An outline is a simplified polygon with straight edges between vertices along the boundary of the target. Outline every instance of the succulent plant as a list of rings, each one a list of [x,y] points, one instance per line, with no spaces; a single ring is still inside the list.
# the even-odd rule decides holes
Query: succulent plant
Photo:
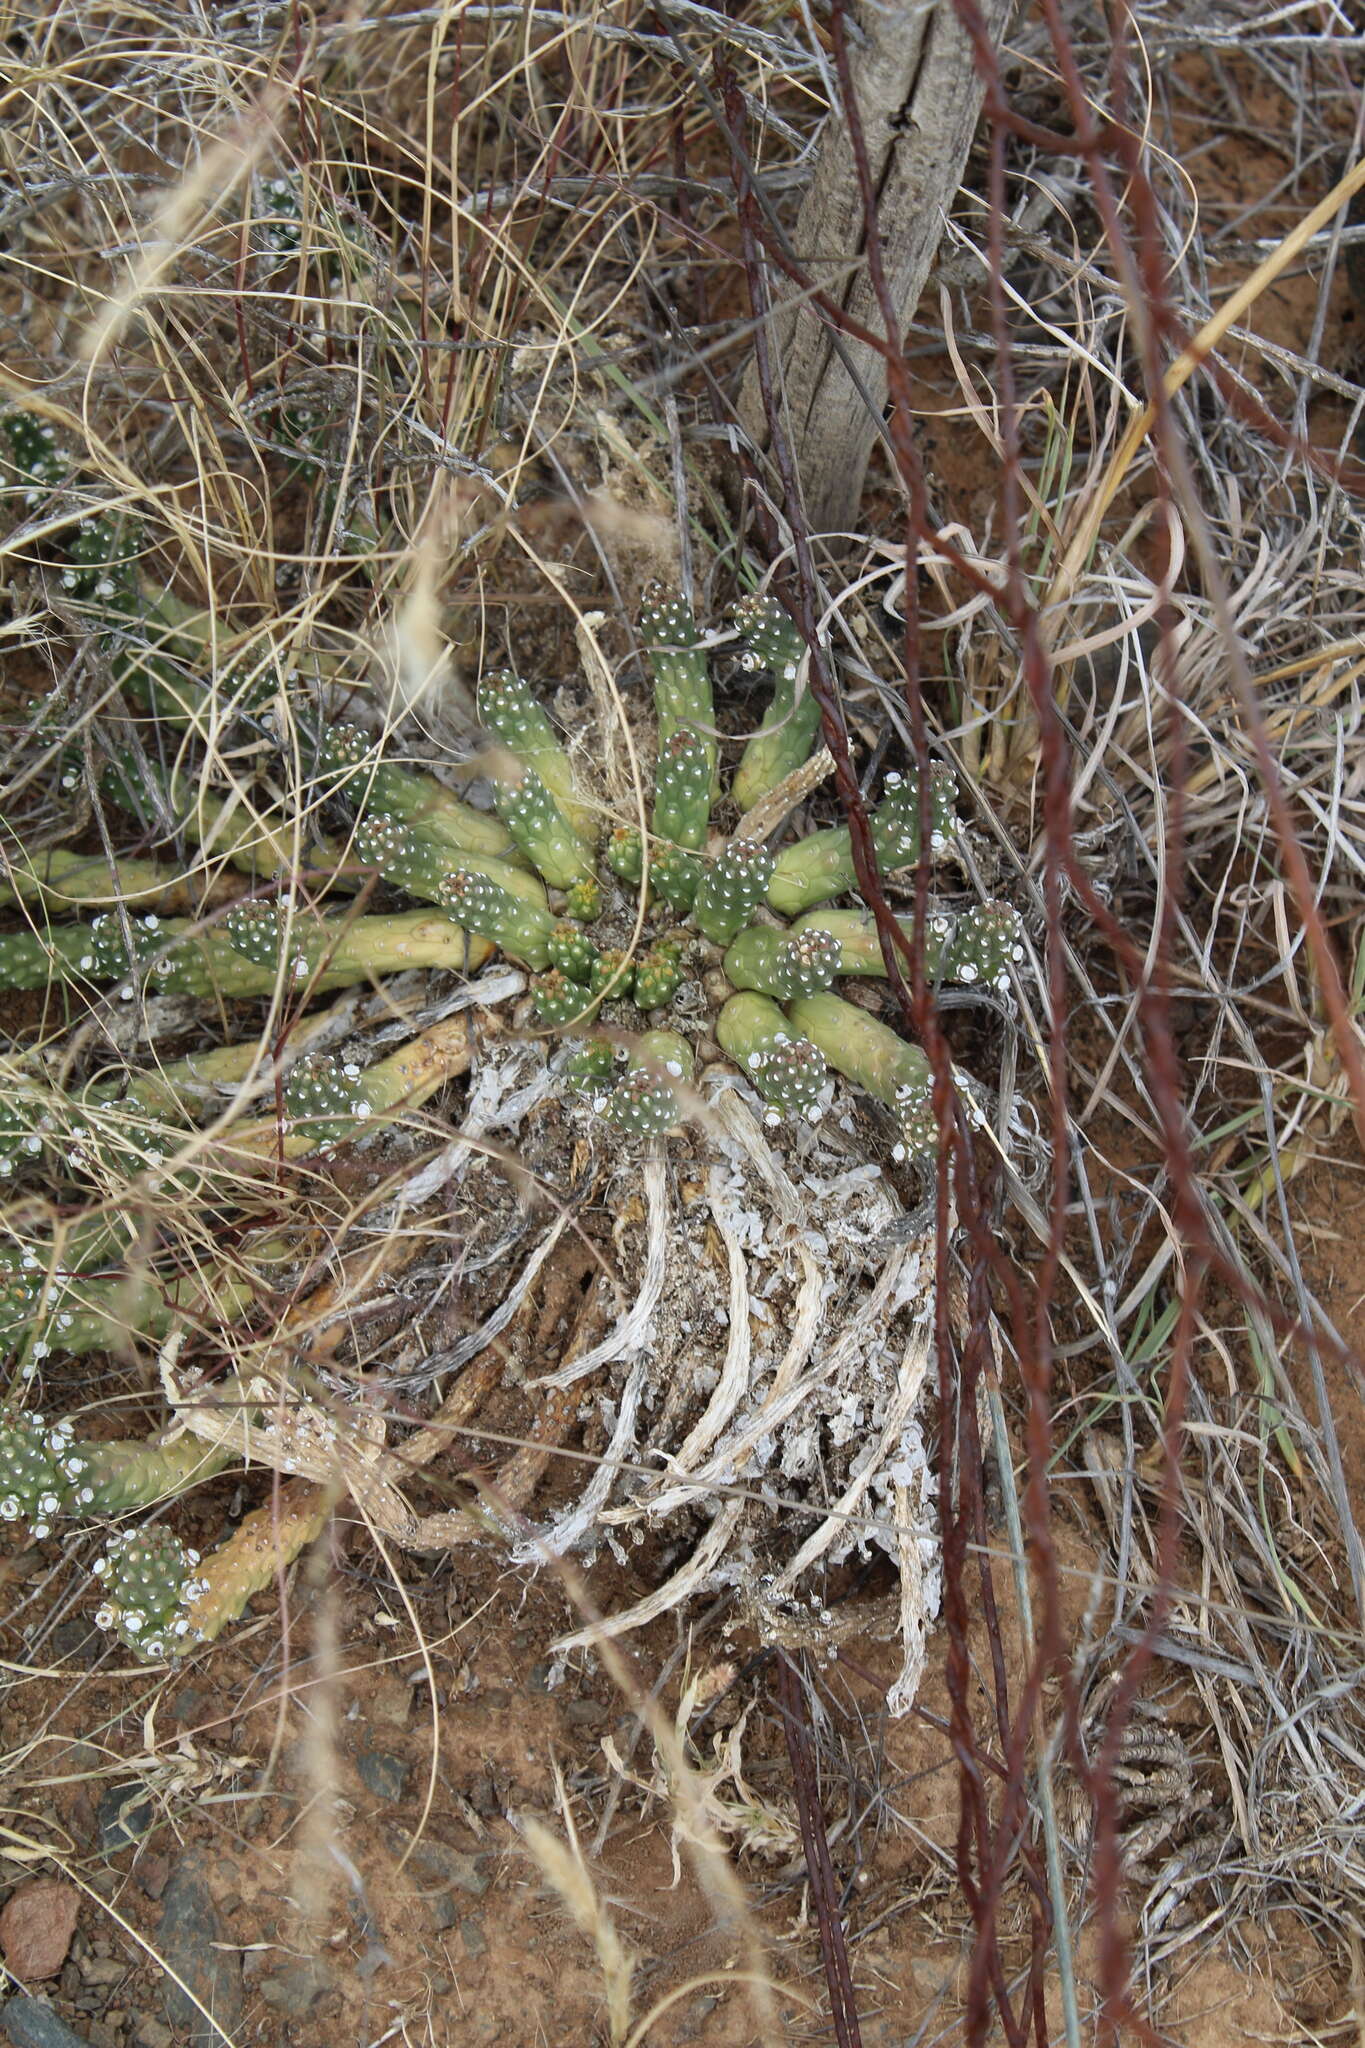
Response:
[[[194,1572],[199,1562],[199,1552],[187,1548],[170,1532],[157,1526],[131,1528],[112,1537],[92,1568],[101,1581],[104,1598],[95,1615],[96,1626],[113,1634],[127,1649],[148,1660],[159,1660],[191,1646],[196,1633],[189,1609],[206,1588]]]
[[[244,998],[270,996],[282,971],[289,981],[322,991],[417,967],[444,967],[463,973],[477,970],[494,948],[439,914],[409,912],[385,916],[317,918],[303,914],[288,920],[271,905],[253,905],[250,912],[230,913],[221,931],[187,920],[163,920],[153,913],[129,920],[130,950],[121,920],[110,912],[85,923],[0,935],[0,986],[19,989],[46,987],[59,980],[92,983],[116,982],[118,999],[131,1002],[144,986],[153,993]]]
[[[827,1083],[827,1062],[817,1046],[799,1032],[775,1001],[762,993],[740,993],[727,1000],[717,1020],[717,1038],[767,1104],[766,1121],[774,1125],[790,1115],[818,1122]]]
[[[485,676],[478,692],[483,782],[457,797],[436,774],[395,760],[388,742],[327,709],[272,657],[230,693],[255,787],[251,804],[198,768],[196,721],[216,680],[191,609],[140,582],[141,537],[117,508],[70,521],[58,570],[65,597],[106,641],[126,695],[149,715],[142,750],[111,748],[100,775],[105,795],[163,831],[166,820],[250,878],[238,899],[180,903],[164,868],[119,867],[119,899],[94,917],[61,920],[81,904],[76,853],[6,856],[13,892],[30,910],[30,927],[0,936],[0,987],[114,986],[116,1002],[151,993],[223,1002],[287,996],[298,1015],[315,993],[422,967],[473,974],[497,951],[530,974],[518,1023],[552,1036],[550,1065],[584,1130],[598,1117],[608,1152],[648,1160],[719,1087],[757,1107],[763,1124],[819,1125],[847,1083],[893,1112],[895,1157],[922,1161],[938,1141],[926,1055],[875,1013],[875,985],[847,1001],[840,983],[885,979],[881,932],[859,897],[850,831],[838,823],[807,829],[805,811],[760,839],[761,800],[804,766],[819,734],[819,707],[802,682],[806,651],[792,620],[770,598],[743,599],[733,612],[745,672],[771,677],[771,701],[725,792],[708,639],[680,599],[650,596],[639,623],[652,687],[655,742],[652,802],[632,820],[614,822],[587,769],[581,734],[569,745],[525,681],[509,670]],[[0,1259],[0,1331],[27,1361],[107,1343],[112,1329],[165,1332],[195,1304],[238,1314],[253,1297],[250,1279],[150,1271],[133,1283],[108,1242],[76,1260],[36,1244]],[[261,1524],[203,1564],[163,1529],[126,1531],[106,1553],[104,1622],[128,1648],[155,1657],[207,1638],[320,1526],[318,1501],[302,1497],[287,1530]],[[87,1445],[16,1410],[0,1415],[0,1514],[52,1529],[59,1514],[114,1515],[179,1493],[219,1455],[199,1444]],[[314,1049],[274,1070],[283,1107],[221,1139],[228,1158],[281,1160],[340,1144],[418,1101],[452,1069],[450,1045],[376,1060]],[[1005,991],[1021,951],[1017,918],[1001,904],[960,909],[934,899],[921,931],[902,907],[901,936],[921,945],[928,980]],[[79,1129],[79,1106],[34,1078],[0,1111],[0,1177]],[[25,504],[68,491],[75,467],[41,421],[13,412],[0,423],[4,475]],[[873,848],[888,883],[921,859],[921,783],[916,772],[888,773],[870,817]],[[187,1085],[169,1071],[126,1076],[118,1098],[177,1131],[196,1113]],[[306,230],[296,182],[262,189],[270,258],[303,254]],[[958,830],[952,774],[935,765],[926,790],[930,861],[948,852]],[[377,884],[428,907],[318,912],[320,898]]]
[[[58,1517],[89,1519],[114,1516],[178,1496],[199,1479],[211,1476],[229,1461],[229,1455],[186,1436],[166,1443],[77,1439],[70,1419],[49,1425],[42,1414],[9,1407],[0,1411],[0,1521],[26,1521],[34,1537],[49,1535]]]
[[[684,1115],[684,1091],[694,1072],[694,1056],[690,1045],[680,1034],[658,1028],[642,1034],[631,1053],[626,1074],[612,1090],[597,1099],[595,1107],[619,1129],[636,1138],[657,1138],[678,1126]]]
[[[743,813],[806,761],[820,727],[819,705],[809,690],[798,695],[798,682],[806,650],[799,631],[773,598],[753,595],[740,599],[732,609],[732,621],[744,643],[739,666],[748,673],[769,672],[773,681],[773,694],[760,727],[747,744],[732,785],[732,799]]]
[[[475,969],[493,946],[535,971],[535,1015],[548,1030],[588,1029],[601,1005],[628,1005],[656,1020],[681,998],[687,978],[682,947],[655,924],[634,948],[610,880],[649,889],[649,902],[720,950],[733,987],[785,1005],[810,999],[845,975],[884,975],[879,935],[869,913],[834,904],[857,891],[850,830],[837,824],[801,834],[776,850],[754,839],[714,837],[720,747],[707,650],[695,618],[678,598],[649,595],[639,620],[653,687],[657,747],[649,841],[629,824],[611,830],[597,871],[600,806],[580,787],[571,754],[525,681],[508,669],[485,676],[478,695],[479,715],[497,746],[489,773],[496,817],[456,797],[431,775],[401,767],[358,725],[323,719],[301,702],[295,720],[314,756],[317,797],[352,812],[347,863],[453,913],[450,924],[403,914],[330,921],[265,897],[230,908],[219,927],[161,920],[158,912],[0,936],[0,984],[36,987],[61,977],[115,982],[126,1000],[142,985],[168,994],[268,995],[281,977],[314,990],[416,964]],[[746,598],[734,609],[745,669],[773,677],[772,703],[739,762],[733,796],[746,809],[801,764],[816,738],[816,706],[799,687],[804,649],[793,623],[771,598]],[[957,912],[933,910],[922,938],[929,977],[1004,988],[1019,946],[1016,919],[1000,905]],[[874,852],[890,873],[920,858],[919,776],[890,772],[870,821]],[[98,598],[115,567],[114,609],[127,613],[128,551],[108,520],[76,531],[71,574]],[[58,488],[68,469],[40,424],[11,413],[6,438],[13,466]],[[946,851],[956,829],[952,775],[935,766],[928,794],[932,857]],[[726,1027],[741,1063],[755,1050],[771,1072],[805,1059],[766,1042],[742,1045],[743,1005]],[[766,1104],[809,1096],[794,1076]],[[319,1129],[344,1117],[312,1112]],[[562,892],[558,916],[545,893]],[[616,1086],[643,1087],[628,1074]]]

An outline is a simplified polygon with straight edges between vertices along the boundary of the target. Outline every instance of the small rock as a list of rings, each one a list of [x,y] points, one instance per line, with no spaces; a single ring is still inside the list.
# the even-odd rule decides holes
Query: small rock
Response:
[[[705,2039],[704,2029],[721,2001],[716,1995],[704,1994],[693,1999],[687,2007],[680,2031],[680,2039],[688,2041]]]
[[[526,1689],[532,1693],[547,1694],[551,1691],[550,1681],[551,1665],[545,1661],[533,1666],[529,1674]]]
[[[183,1858],[166,1884],[157,1946],[168,1968],[163,1996],[170,2025],[186,2030],[193,2048],[219,2048],[223,2032],[231,2036],[241,2023],[244,2003],[240,1958],[226,1946],[229,1938],[208,1885],[205,1861],[193,1852]],[[191,1992],[218,2024],[212,2027],[187,1992]]]
[[[470,1797],[476,1813],[485,1819],[503,1813],[503,1804],[493,1772],[487,1768],[477,1774],[471,1786]]]
[[[82,1988],[82,1980],[79,1968],[74,1961],[68,1960],[62,1967],[59,1983],[60,1993],[63,1998],[74,2002],[80,1995]]]
[[[13,2048],[89,2048],[88,2042],[55,2014],[50,2006],[36,1998],[16,1996],[0,2007],[0,2028]]]
[[[413,1688],[404,1680],[393,1674],[377,1681],[370,1692],[364,1707],[365,1718],[371,1723],[382,1723],[401,1728],[406,1726],[412,1709]]]
[[[140,1783],[109,1787],[101,1797],[97,1811],[99,1852],[107,1858],[135,1845],[147,1834],[154,1822],[154,1806]]]
[[[459,1918],[459,1913],[451,1893],[443,1890],[428,1898],[426,1902],[429,1916],[434,1930],[438,1932],[447,1932],[455,1926]]]
[[[122,2034],[106,2020],[94,2019],[89,2023],[88,2034],[90,2048],[122,2048]]]
[[[160,1901],[170,1874],[170,1860],[167,1855],[159,1853],[144,1853],[134,1866],[134,1876],[145,1895],[154,1902]]]
[[[412,1847],[396,1829],[389,1834],[389,1844],[397,1856],[406,1858],[412,1869],[440,1878],[472,1896],[481,1897],[488,1891],[490,1880],[485,1869],[490,1857],[459,1851],[436,1839],[424,1838]]]
[[[106,1987],[121,1981],[127,1973],[128,1966],[126,1962],[116,1957],[91,1956],[80,1965],[80,1973],[86,1984]]]
[[[171,2028],[151,2016],[144,2015],[138,2019],[133,2037],[135,2048],[173,2048],[173,2036]]]
[[[506,1712],[511,1704],[511,1694],[503,1687],[492,1687],[482,1694],[482,1704],[495,1711]]]
[[[20,1885],[0,1913],[0,1950],[12,1975],[22,1983],[37,1983],[56,1976],[62,1967],[74,1935],[79,1897],[74,1887],[58,1878],[37,1878]]]
[[[400,1758],[384,1752],[371,1750],[361,1752],[357,1759],[357,1769],[364,1786],[374,1796],[394,1803],[404,1798],[411,1767]]]
[[[92,1666],[106,1647],[106,1638],[87,1619],[76,1618],[59,1624],[53,1631],[47,1645],[47,1650],[52,1664],[76,1665],[85,1668]]]
[[[181,1725],[197,1722],[203,1715],[209,1703],[205,1694],[192,1687],[188,1687],[176,1697],[171,1709],[172,1718]]]
[[[274,2009],[297,2021],[306,2018],[319,1999],[333,1986],[333,1972],[320,1958],[301,1958],[288,1962],[259,1981],[258,1990],[262,1999]]]
[[[600,1726],[610,1718],[610,1708],[601,1702],[586,1697],[569,1702],[566,1712],[566,1717],[570,1725],[587,1728]]]
[[[459,1930],[466,1953],[473,1959],[481,1956],[487,1951],[487,1941],[482,1927],[477,1918],[467,1917],[460,1921]]]

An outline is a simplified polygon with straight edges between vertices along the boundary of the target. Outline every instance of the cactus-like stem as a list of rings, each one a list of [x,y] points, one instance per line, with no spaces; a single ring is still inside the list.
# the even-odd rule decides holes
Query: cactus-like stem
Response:
[[[740,934],[725,956],[725,973],[737,989],[757,991],[783,1002],[827,988],[835,978],[839,957],[838,942],[817,928],[787,933],[755,925]]]
[[[42,1154],[45,1132],[57,1128],[63,1099],[54,1093],[36,1084],[26,1085],[12,1083],[0,1105],[0,1182],[11,1180],[24,1164]]]
[[[550,964],[571,980],[587,987],[599,960],[599,952],[591,937],[577,925],[564,920],[553,926],[548,942]]]
[[[605,851],[606,862],[614,873],[628,884],[638,886],[643,874],[643,844],[639,830],[627,827],[616,827],[609,836]]]
[[[600,1006],[601,997],[572,980],[556,967],[532,982],[532,995],[537,1013],[542,1023],[549,1028],[561,1028],[590,1021]]]
[[[570,886],[565,893],[565,914],[567,918],[584,923],[594,922],[601,914],[603,907],[602,886],[596,874],[584,877]]]
[[[676,943],[664,939],[658,941],[638,961],[635,969],[633,995],[637,1005],[646,1012],[659,1008],[672,1001],[684,978],[681,949]]]
[[[481,874],[463,868],[448,876],[441,892],[440,902],[470,931],[498,946],[503,952],[535,969],[565,964],[556,957],[553,943],[558,926],[548,911],[529,902]],[[591,944],[582,933],[574,933],[591,952]]]
[[[165,1280],[153,1275],[108,1277],[67,1270],[51,1276],[36,1250],[28,1246],[15,1257],[0,1262],[0,1339],[23,1342],[25,1376],[50,1354],[79,1355],[110,1346],[130,1332],[154,1339],[164,1336],[181,1316],[213,1316],[228,1323],[242,1314],[255,1297],[256,1285],[238,1272],[220,1271]]]
[[[788,1015],[794,1027],[816,1045],[830,1065],[895,1111],[901,1134],[893,1152],[897,1159],[919,1157],[933,1150],[938,1137],[931,1099],[932,1075],[926,1055],[858,1006],[828,992],[796,1000],[788,1006]]]
[[[678,1126],[685,1111],[680,1087],[690,1081],[695,1066],[691,1047],[679,1034],[662,1029],[645,1032],[636,1043],[630,1057],[629,1071],[611,1092],[596,1099],[595,1107],[617,1128],[635,1137],[652,1138],[661,1136]]]
[[[56,1351],[77,1355],[106,1346],[121,1325],[145,1328],[158,1322],[159,1295],[145,1282],[93,1280],[81,1276],[48,1278],[44,1263],[31,1247],[0,1261],[0,1341],[24,1343],[27,1363],[33,1366]]]
[[[702,864],[696,856],[676,846],[661,845],[653,855],[649,869],[650,890],[676,917],[683,918],[690,913],[702,876]]]
[[[128,1530],[112,1537],[93,1570],[101,1578],[104,1599],[94,1618],[97,1626],[110,1632],[136,1654],[154,1662],[190,1646],[198,1633],[188,1611],[205,1590],[195,1574],[200,1556],[163,1527]]]
[[[466,933],[449,918],[424,912],[317,921],[297,914],[290,923],[279,912],[272,927],[264,916],[252,924],[252,958],[239,950],[227,931],[200,931],[192,923],[148,917],[131,920],[135,957],[131,963],[118,920],[100,917],[87,924],[0,936],[0,987],[39,988],[61,979],[120,982],[119,997],[132,1001],[138,976],[146,967],[153,992],[168,994],[246,998],[271,995],[276,985],[279,956],[287,938],[286,978],[314,990],[335,989],[406,969],[442,967],[465,974],[475,971],[494,950],[486,940]],[[274,963],[259,964],[271,949],[269,933],[274,932]],[[245,921],[237,917],[234,927],[241,937]]]
[[[308,1545],[325,1530],[335,1497],[330,1490],[305,1480],[293,1480],[280,1487],[276,1497],[248,1514],[230,1538],[198,1563],[197,1590],[186,1606],[191,1641],[213,1641],[228,1623],[238,1618],[254,1594],[269,1589]]]
[[[307,1054],[294,1065],[283,1086],[284,1104],[289,1121],[283,1134],[273,1116],[231,1130],[222,1142],[232,1154],[302,1156],[320,1145],[329,1146],[360,1135],[383,1122],[411,1113],[447,1082],[467,1071],[471,1049],[468,1019],[458,1016],[441,1021],[368,1069],[326,1054]]]
[[[349,850],[353,860],[398,886],[433,901],[441,901],[450,877],[465,857],[422,837],[395,813],[368,805],[353,826]]]
[[[623,948],[607,947],[600,951],[590,971],[589,986],[596,997],[602,1000],[621,1001],[628,1000],[633,995],[635,966],[634,960]]]
[[[809,689],[796,693],[806,649],[801,635],[782,608],[770,597],[749,596],[738,601],[731,615],[746,644],[739,665],[748,672],[769,670],[774,678],[773,697],[759,729],[748,742],[735,775],[731,795],[742,813],[750,809],[757,801],[807,761],[820,725],[819,707]]]
[[[358,810],[387,814],[407,826],[434,847],[444,847],[456,854],[488,856],[520,864],[509,831],[498,819],[462,801],[432,776],[380,759],[377,742],[363,729],[349,722],[336,722],[323,729],[318,738],[318,762],[325,774],[324,793],[340,796]]]
[[[525,857],[550,886],[566,890],[591,877],[591,856],[535,769],[525,768],[515,783],[500,780],[494,784],[495,801],[502,820]]]
[[[1005,904],[986,904],[958,914],[930,913],[924,931],[925,974],[931,982],[956,981],[1008,990],[1010,965],[1023,958],[1018,915]],[[875,921],[867,911],[821,910],[800,919],[793,928],[795,933],[817,928],[824,930],[839,943],[838,973],[883,977],[886,971]],[[908,941],[913,933],[913,920],[899,919],[897,923]]]
[[[775,861],[765,846],[737,838],[727,845],[701,876],[691,915],[704,936],[717,945],[726,945],[742,930],[752,912],[762,903],[774,873]]]
[[[525,682],[512,671],[502,670],[485,676],[478,687],[478,712],[483,723],[521,765],[537,774],[590,854],[600,838],[597,819],[591,807],[579,800],[572,762],[542,706],[537,701]]]
[[[284,1085],[283,1097],[290,1133],[312,1146],[328,1147],[350,1135],[373,1115],[359,1066],[325,1054],[313,1054],[297,1063]]]
[[[538,876],[499,857],[480,853],[459,853],[446,844],[426,838],[419,830],[394,814],[376,809],[365,811],[353,828],[349,849],[350,862],[373,869],[386,880],[414,896],[445,905],[450,879],[458,871],[480,875],[496,888],[531,905],[544,907],[545,889]],[[333,865],[341,860],[341,849],[325,843],[314,850],[319,864]]]
[[[683,726],[699,727],[709,736],[716,726],[708,663],[696,619],[683,600],[667,596],[659,586],[652,586],[647,592],[638,623],[652,675],[660,752],[671,734]],[[711,740],[713,765],[717,749]]]
[[[84,1440],[77,1438],[69,1418],[48,1427],[39,1413],[0,1410],[0,1520],[25,1519],[37,1538],[48,1534],[57,1515],[90,1519],[116,1515],[175,1497],[224,1468],[233,1455],[228,1449],[204,1444],[187,1435],[169,1442]]]
[[[654,835],[682,848],[695,850],[705,846],[712,802],[713,749],[693,727],[679,727],[661,742],[656,769],[652,824]]]
[[[298,843],[283,818],[255,817],[237,799],[223,798],[198,785],[177,770],[164,770],[151,758],[140,759],[131,748],[120,748],[105,765],[99,777],[102,794],[158,832],[169,818],[177,829],[199,843],[205,855],[230,862],[232,866],[251,875],[293,869],[298,858]]]
[[[58,1463],[59,1452],[42,1415],[18,1410],[0,1410],[0,1522],[27,1521],[35,1538],[50,1535],[53,1520],[63,1509],[67,1487]]]
[[[780,914],[791,917],[857,886],[849,829],[841,825],[812,833],[779,854],[767,900]],[[880,865],[889,871],[915,864],[919,857],[918,778],[889,775],[886,779],[886,799],[870,817],[873,843]],[[931,771],[931,851],[944,851],[954,828],[955,785],[951,774],[937,767]]]
[[[0,453],[8,488],[17,489],[26,506],[34,506],[65,482],[70,472],[71,463],[53,425],[35,414],[13,410],[0,419]]]
[[[574,1041],[568,1049],[559,1069],[567,1085],[578,1091],[597,1095],[609,1084],[615,1072],[619,1050],[608,1037],[590,1036]]]
[[[717,1040],[767,1102],[765,1122],[775,1126],[787,1115],[799,1115],[815,1123],[822,1115],[821,1097],[827,1080],[827,1061],[813,1042],[796,1031],[774,1001],[761,993],[745,992],[728,999],[717,1021]]]
[[[103,857],[56,848],[31,856],[17,844],[0,850],[0,889],[20,902],[40,904],[47,913],[60,915],[74,908],[97,908],[123,904],[126,908],[170,914],[194,914],[231,898],[234,884],[226,876],[186,875],[179,868],[147,860],[121,859],[112,864]]]
[[[67,566],[61,573],[61,585],[76,601],[88,604],[104,618],[136,617],[142,605],[136,565],[140,537],[137,527],[117,512],[92,516],[80,522],[66,546]]]
[[[85,607],[113,679],[135,701],[161,718],[182,725],[193,723],[201,712],[208,692],[193,671],[186,672],[185,657],[202,662],[203,650],[192,633],[181,631],[180,623],[190,612],[167,592],[155,600],[145,591],[136,566],[142,538],[137,524],[115,509],[84,518],[68,536],[60,581],[67,598]]]
[[[75,1107],[105,1108],[130,1104],[167,1124],[183,1126],[198,1122],[205,1114],[224,1108],[223,1091],[243,1081],[256,1068],[262,1092],[273,1092],[274,1058],[267,1055],[259,1041],[250,1040],[200,1052],[146,1071],[126,1069],[114,1080],[100,1075],[75,1100]],[[325,1011],[296,1020],[278,1057],[285,1071],[314,1047],[311,1041],[335,1029],[334,1015]],[[239,906],[241,911],[270,906]]]

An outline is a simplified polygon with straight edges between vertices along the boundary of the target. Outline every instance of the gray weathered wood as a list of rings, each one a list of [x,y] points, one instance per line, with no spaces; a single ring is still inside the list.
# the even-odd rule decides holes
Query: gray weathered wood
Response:
[[[984,93],[970,45],[951,0],[865,0],[857,15],[861,38],[850,51],[850,67],[879,214],[885,272],[902,331],[920,298],[969,152]],[[835,532],[853,525],[887,390],[885,365],[873,349],[845,340],[842,346],[858,381],[841,360],[828,322],[781,272],[769,268],[774,314],[769,336],[775,389],[783,413],[813,530]],[[871,332],[885,331],[867,265],[862,197],[847,125],[837,108],[826,125],[815,169],[791,239],[796,258],[815,282]],[[740,418],[757,446],[766,447],[768,434],[756,365],[751,363],[741,392]],[[1013,12],[1013,0],[978,0],[991,38],[1001,39]]]

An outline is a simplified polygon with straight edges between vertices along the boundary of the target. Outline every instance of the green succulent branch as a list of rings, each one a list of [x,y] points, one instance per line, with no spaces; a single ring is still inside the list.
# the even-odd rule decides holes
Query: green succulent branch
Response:
[[[40,1413],[0,1408],[0,1521],[26,1521],[35,1537],[46,1536],[58,1518],[98,1519],[116,1516],[179,1496],[200,1480],[212,1476],[232,1462],[232,1453],[186,1435],[165,1442],[77,1438],[70,1419],[48,1425]]]
[[[921,1156],[932,1150],[938,1139],[931,1099],[932,1075],[926,1055],[860,1007],[827,991],[793,1000],[787,1011],[792,1025],[823,1054],[829,1065],[895,1111],[900,1134],[893,1155],[900,1160]]]
[[[522,864],[509,829],[495,818],[457,797],[433,776],[384,760],[381,744],[357,725],[343,721],[328,724],[317,732],[318,794],[339,796],[364,817],[383,817],[409,829],[410,844],[459,856],[484,856],[515,866]]]
[[[803,931],[781,931],[765,926],[754,926],[742,933],[725,955],[725,972],[737,988],[756,990],[784,1003],[816,992],[831,985],[839,969],[839,943],[817,925]]]
[[[221,930],[203,928],[191,920],[162,920],[151,914],[131,920],[132,950],[127,945],[120,920],[110,914],[82,924],[0,935],[0,986],[18,989],[43,988],[58,980],[93,983],[116,982],[120,999],[132,1000],[143,983],[153,993],[242,999],[272,995],[280,976],[315,991],[343,988],[374,977],[424,966],[471,974],[494,950],[489,941],[467,933],[448,918],[423,912],[323,919],[261,903],[228,915]]]
[[[120,1272],[112,1276],[60,1267],[31,1244],[17,1254],[0,1257],[0,1343],[17,1345],[22,1359],[21,1375],[30,1379],[42,1361],[55,1354],[79,1355],[111,1347],[131,1332],[156,1340],[185,1318],[209,1314],[229,1323],[255,1299],[255,1284],[235,1272],[165,1276],[144,1272]]]
[[[715,737],[715,714],[708,662],[696,620],[686,604],[654,586],[647,592],[638,623],[653,679],[659,760],[663,759],[674,736],[684,730],[699,738],[710,762],[709,798],[718,794],[717,765],[720,751]]]
[[[743,813],[807,761],[820,728],[819,706],[809,689],[798,690],[806,649],[798,629],[772,597],[747,596],[735,603],[731,617],[745,644],[739,666],[748,673],[768,671],[773,679],[773,695],[759,729],[747,743],[732,784],[732,798]]]
[[[931,912],[924,930],[925,972],[931,982],[981,983],[1005,993],[1010,987],[1010,967],[1022,960],[1021,927],[1016,913],[1007,906],[987,903],[959,913]],[[886,969],[874,917],[868,912],[825,909],[798,919],[792,928],[793,936],[822,933],[837,946],[834,975],[886,976]],[[896,920],[908,945],[914,936],[913,920]]]
[[[555,732],[549,718],[524,681],[509,670],[488,673],[479,685],[478,710],[483,723],[522,768],[534,772],[565,816],[590,857],[595,853],[599,834],[598,823],[592,807],[581,801],[570,757]]]
[[[694,1074],[694,1054],[688,1041],[676,1032],[658,1028],[642,1035],[630,1053],[627,1072],[614,1088],[596,1099],[595,1106],[608,1122],[635,1138],[658,1138],[677,1127],[685,1115],[685,1091]]]
[[[716,1025],[719,1042],[767,1103],[766,1121],[776,1125],[789,1115],[815,1122],[822,1116],[828,1069],[824,1055],[812,1040],[802,1035],[771,997],[752,992],[734,995],[723,1006]]]
[[[551,886],[565,890],[592,877],[591,855],[535,769],[518,765],[519,772],[516,780],[495,784],[495,801],[499,814],[523,856]]]
[[[845,825],[813,832],[779,855],[768,893],[769,905],[783,916],[795,917],[816,904],[853,891],[857,885],[850,830]],[[887,873],[915,865],[920,857],[919,778],[912,772],[886,776],[884,802],[870,814],[871,837],[880,868]],[[954,808],[957,790],[951,772],[934,766],[930,778],[931,855],[946,853],[956,826]]]
[[[764,847],[748,840],[734,839],[702,871],[692,905],[692,919],[706,938],[718,946],[725,946],[738,934],[763,901],[776,867],[772,854]]]
[[[31,856],[17,842],[11,847],[0,847],[0,889],[18,903],[39,905],[48,916],[60,916],[73,910],[121,905],[127,909],[170,914],[190,914],[230,900],[232,883],[203,873],[188,875],[174,866],[145,859],[121,858],[111,864],[106,858],[56,847]]]
[[[129,1651],[154,1661],[191,1646],[197,1635],[187,1612],[205,1588],[195,1574],[199,1553],[186,1547],[171,1532],[160,1527],[138,1527],[113,1536],[93,1568],[101,1580],[104,1598],[95,1615],[96,1626],[113,1634]]]

